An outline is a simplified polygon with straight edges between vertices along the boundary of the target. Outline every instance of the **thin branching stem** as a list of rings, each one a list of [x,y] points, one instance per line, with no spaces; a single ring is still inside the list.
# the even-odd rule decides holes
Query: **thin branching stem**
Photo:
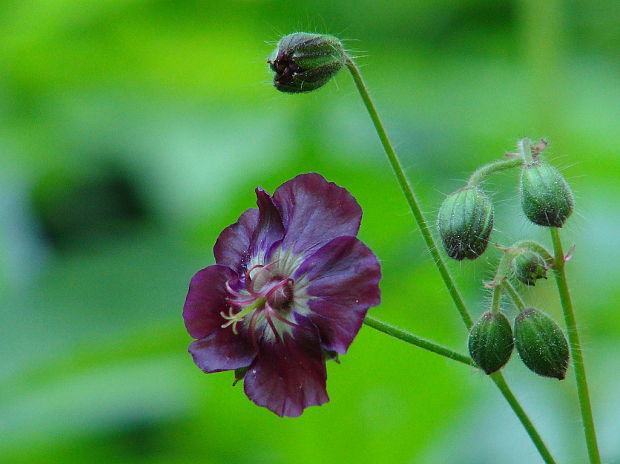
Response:
[[[496,285],[493,289],[492,297],[491,312],[496,314],[500,313],[501,305],[501,297],[502,289],[501,285]]]
[[[565,258],[558,228],[550,228],[554,251],[554,264],[553,268],[559,293],[571,350],[571,354],[577,386],[579,402],[582,418],[583,427],[590,461],[591,464],[600,464],[601,460],[597,442],[596,434],[584,362],[571,295],[568,285],[565,270]]]
[[[506,290],[508,294],[518,308],[520,312],[526,309],[526,304],[521,296],[509,280],[505,279],[502,283],[503,286]]]
[[[527,248],[534,252],[538,253],[550,267],[553,265],[553,257],[549,251],[545,247],[539,243],[532,240],[522,240],[515,243],[512,247],[519,248]]]
[[[439,252],[432,234],[400,161],[393,147],[381,120],[358,67],[351,58],[347,57],[346,65],[350,72],[361,97],[374,125],[388,159],[400,186],[414,216],[429,252],[454,303],[467,329],[471,328],[473,321],[461,295]],[[546,464],[556,464],[545,444],[525,412],[513,395],[500,372],[497,372],[491,377],[521,422]]]
[[[515,413],[518,417],[539,452],[545,463],[550,464],[556,463],[536,429],[526,413],[512,392],[504,378],[499,371],[489,375],[493,381],[508,402]]]
[[[389,161],[403,193],[409,205],[430,254],[445,284],[464,323],[468,329],[473,325],[472,319],[446,265],[439,252],[427,222],[420,207],[419,203],[384,127],[357,65],[349,58],[347,62],[347,66],[352,75],[353,79],[375,127]]]
[[[374,329],[390,336],[424,349],[448,358],[470,366],[474,366],[473,360],[469,357],[444,346],[440,345],[429,340],[418,336],[410,332],[382,321],[368,314],[363,322]]]
[[[524,162],[522,158],[517,158],[513,159],[499,160],[485,165],[476,170],[470,177],[467,184],[471,186],[476,186],[483,182],[491,175],[495,173],[511,169],[517,167],[522,166]]]

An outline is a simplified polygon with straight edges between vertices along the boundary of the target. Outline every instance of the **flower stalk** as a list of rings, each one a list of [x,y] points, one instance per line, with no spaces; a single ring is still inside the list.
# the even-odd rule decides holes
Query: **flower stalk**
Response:
[[[461,354],[446,347],[416,335],[410,332],[389,324],[367,314],[363,323],[378,331],[400,340],[448,358],[470,366],[474,366],[472,359],[465,355]]]
[[[565,257],[558,228],[551,227],[550,231],[553,243],[554,253],[554,264],[553,268],[559,293],[569,340],[570,348],[576,380],[582,420],[589,458],[591,464],[600,464],[601,460],[598,447],[591,405],[583,355],[580,342],[572,300],[565,272]]]
[[[491,311],[491,312],[496,314],[500,313],[501,302],[501,298],[502,286],[498,285],[493,288],[492,298]]]
[[[540,454],[546,464],[552,464],[556,463],[552,455],[551,455],[544,442],[526,413],[510,389],[502,374],[498,371],[490,375],[491,378],[503,395],[521,422]]]
[[[349,70],[375,127],[389,161],[403,193],[408,203],[428,249],[451,296],[465,326],[469,329],[474,324],[461,295],[456,286],[437,247],[427,222],[423,214],[416,196],[412,188],[384,127],[358,67],[351,58],[347,57],[345,64]]]
[[[515,158],[513,159],[499,160],[485,165],[476,170],[470,177],[468,181],[468,186],[476,186],[483,182],[491,175],[495,173],[500,172],[522,166],[524,162],[522,158]]]
[[[515,304],[520,312],[526,309],[526,305],[524,301],[510,281],[506,279],[502,284],[507,293]]]

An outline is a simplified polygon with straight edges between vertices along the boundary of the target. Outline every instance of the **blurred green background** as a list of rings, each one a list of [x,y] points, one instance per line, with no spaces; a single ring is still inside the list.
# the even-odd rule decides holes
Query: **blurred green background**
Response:
[[[270,191],[300,172],[317,171],[354,193],[365,213],[360,236],[381,257],[383,304],[371,313],[464,352],[466,334],[424,247],[349,77],[344,72],[320,91],[305,96],[278,94],[271,86],[265,59],[281,35],[298,30],[334,33],[356,54],[426,212],[433,218],[444,195],[460,187],[472,169],[513,149],[519,136],[549,137],[549,158],[564,171],[577,196],[577,211],[565,228],[564,238],[577,246],[569,270],[588,363],[594,407],[605,463],[620,463],[619,282],[620,114],[620,3],[615,0],[535,1],[449,0],[311,0],[307,2],[163,0],[3,0],[0,11],[0,461],[10,463],[345,463],[535,463],[541,460],[503,399],[483,374],[364,328],[340,366],[330,362],[328,386],[331,402],[296,419],[281,419],[253,405],[228,373],[203,375],[185,352],[189,341],[180,315],[189,280],[195,271],[213,263],[211,248],[219,232],[255,203],[253,189],[260,184]],[[580,464],[585,461],[572,369],[564,383],[535,377],[514,358],[505,370],[508,379],[560,462]],[[549,243],[545,231],[524,222],[516,192],[517,172],[495,176],[489,183],[498,210],[493,241],[505,244],[527,237]],[[499,255],[495,249],[476,262],[449,264],[477,317],[490,301],[481,286]],[[526,291],[525,298],[559,318],[560,312],[552,280]]]

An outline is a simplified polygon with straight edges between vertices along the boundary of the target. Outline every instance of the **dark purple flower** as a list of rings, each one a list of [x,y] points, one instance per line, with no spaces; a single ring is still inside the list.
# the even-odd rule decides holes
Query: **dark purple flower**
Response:
[[[256,189],[258,207],[245,211],[236,223],[223,230],[214,247],[216,264],[201,270],[192,278],[183,312],[186,327],[190,335],[197,339],[190,344],[189,351],[198,367],[207,373],[229,370],[246,369],[244,389],[248,397],[259,406],[264,406],[280,416],[298,417],[306,407],[327,403],[325,360],[328,352],[345,353],[361,327],[368,308],[380,304],[380,266],[374,254],[356,237],[362,216],[361,208],[348,192],[314,172],[298,176],[280,186],[272,196],[260,188]]]

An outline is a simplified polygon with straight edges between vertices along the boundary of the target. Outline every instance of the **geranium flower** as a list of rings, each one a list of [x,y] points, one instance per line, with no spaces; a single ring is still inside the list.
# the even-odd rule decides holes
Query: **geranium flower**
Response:
[[[298,417],[306,407],[327,403],[325,359],[337,353],[344,354],[360,329],[368,308],[380,304],[380,265],[371,250],[356,238],[362,215],[361,208],[348,191],[314,173],[298,176],[280,186],[272,197],[260,187],[256,189],[258,207],[246,210],[235,223],[223,230],[214,246],[215,264],[199,271],[191,280],[183,312],[186,329],[195,340],[190,344],[189,351],[198,367],[207,373],[229,370],[245,371],[244,391],[253,402],[269,409],[280,416]]]

